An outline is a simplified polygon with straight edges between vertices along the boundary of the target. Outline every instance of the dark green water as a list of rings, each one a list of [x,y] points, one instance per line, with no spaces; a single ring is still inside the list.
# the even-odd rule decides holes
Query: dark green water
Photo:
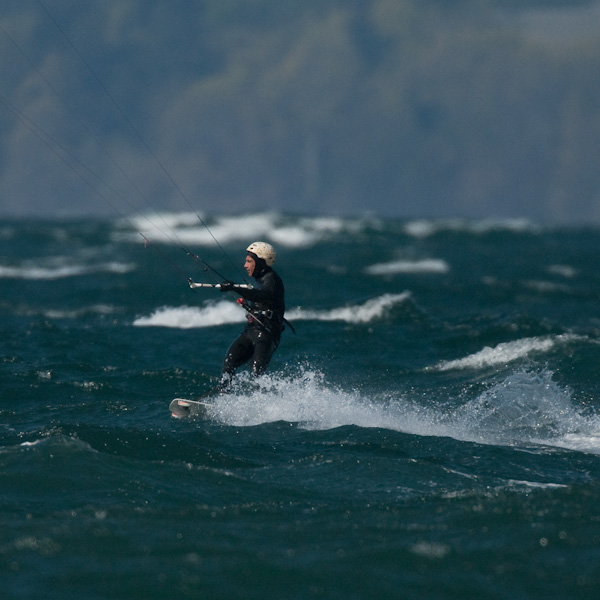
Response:
[[[266,214],[209,219],[235,269],[198,223],[161,222],[159,230],[148,232],[149,248],[129,226],[110,222],[1,222],[0,227],[0,584],[5,599],[324,598],[415,598],[450,599],[593,598],[600,582],[600,466],[599,369],[600,230],[543,229],[519,222],[425,222],[307,219]],[[242,326],[243,315],[233,298],[211,290],[189,290],[185,278],[210,279],[178,246],[179,240],[232,279],[241,280],[245,246],[256,239],[271,241],[278,250],[276,268],[286,283],[288,314],[298,333],[285,332],[279,351],[259,389],[242,374],[237,392],[216,399],[207,420],[175,420],[166,410],[172,397],[194,397],[215,383],[226,348]],[[159,243],[165,231],[177,244]]]

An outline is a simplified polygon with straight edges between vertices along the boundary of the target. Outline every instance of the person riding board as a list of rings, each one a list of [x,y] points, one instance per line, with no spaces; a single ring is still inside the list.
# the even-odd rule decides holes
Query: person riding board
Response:
[[[276,256],[274,248],[268,243],[259,241],[253,243],[246,249],[247,253],[244,266],[249,276],[255,278],[256,286],[248,289],[241,288],[228,281],[220,285],[221,292],[233,291],[242,297],[238,301],[247,310],[247,325],[230,346],[224,360],[219,388],[224,392],[230,387],[235,371],[250,360],[252,373],[256,376],[263,374],[279,344],[285,321],[284,316],[285,310],[284,285],[278,274],[272,269]]]

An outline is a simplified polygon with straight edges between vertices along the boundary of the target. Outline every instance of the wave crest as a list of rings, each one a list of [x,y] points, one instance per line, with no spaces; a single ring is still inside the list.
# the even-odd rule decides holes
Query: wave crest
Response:
[[[281,421],[298,423],[302,428],[320,430],[352,425],[368,428],[380,428],[421,436],[449,437],[461,441],[492,445],[536,445],[569,449],[600,454],[600,418],[584,414],[572,403],[572,392],[553,381],[553,372],[546,370],[539,372],[518,370],[463,405],[453,410],[421,404],[418,399],[394,391],[384,396],[368,396],[357,390],[345,390],[326,381],[325,376],[318,370],[301,367],[285,374],[273,373],[252,381],[247,373],[242,373],[232,393],[216,397],[209,411],[209,417],[233,426],[250,426]]]
[[[161,307],[148,316],[139,317],[134,320],[133,325],[140,327],[158,326],[184,329],[209,327],[244,322],[245,314],[238,305],[227,300],[223,300],[215,303],[210,303],[202,307]],[[286,317],[291,321],[305,320],[328,321],[340,321],[350,323],[367,323],[383,318],[394,307],[406,301],[411,295],[409,291],[398,294],[385,294],[379,297],[371,299],[360,305],[352,305],[326,310],[316,310],[296,308],[286,313]]]
[[[486,347],[478,352],[462,358],[438,363],[434,368],[439,371],[445,371],[457,369],[475,369],[498,365],[506,364],[527,356],[533,352],[548,352],[558,344],[564,344],[578,338],[574,335],[562,334],[562,335],[527,338],[501,343],[494,347]]]
[[[224,245],[239,242],[246,242],[250,239],[263,239],[288,248],[306,248],[344,233],[359,233],[368,227],[378,227],[378,221],[370,217],[352,219],[348,218],[319,216],[311,217],[288,217],[275,212],[266,212],[231,216],[222,216],[206,217],[193,213],[161,213],[136,216],[120,221],[118,225],[119,229],[113,236],[118,241],[138,241],[140,232],[151,242],[204,246],[214,246],[215,240]]]

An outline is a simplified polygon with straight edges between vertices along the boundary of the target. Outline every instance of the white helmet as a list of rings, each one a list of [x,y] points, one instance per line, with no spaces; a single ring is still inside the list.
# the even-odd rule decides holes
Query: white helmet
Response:
[[[246,250],[246,251],[251,253],[255,255],[259,258],[264,260],[267,266],[271,267],[275,263],[276,254],[275,250],[269,243],[258,241],[251,244]]]

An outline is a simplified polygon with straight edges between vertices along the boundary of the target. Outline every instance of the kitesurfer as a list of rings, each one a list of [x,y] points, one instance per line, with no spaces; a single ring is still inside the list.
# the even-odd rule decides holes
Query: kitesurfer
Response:
[[[284,317],[285,307],[283,282],[277,273],[272,268],[276,255],[274,248],[268,243],[259,241],[253,243],[248,247],[244,267],[250,277],[254,278],[256,285],[248,289],[243,289],[229,282],[220,285],[221,292],[234,291],[242,297],[238,301],[247,311],[247,323],[243,331],[231,344],[224,360],[220,385],[220,390],[225,391],[230,387],[233,375],[240,366],[250,362],[252,373],[257,376],[264,373],[280,341],[281,334],[284,328]]]

